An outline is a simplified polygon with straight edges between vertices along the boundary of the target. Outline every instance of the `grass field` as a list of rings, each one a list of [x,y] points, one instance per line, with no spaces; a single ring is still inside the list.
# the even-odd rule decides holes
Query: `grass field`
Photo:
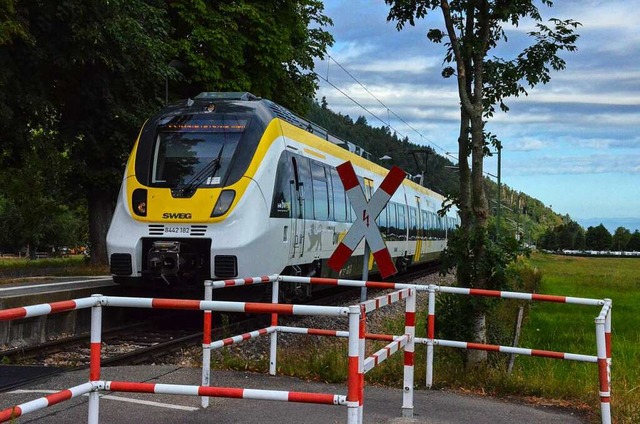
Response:
[[[534,255],[530,260],[543,274],[540,293],[596,298],[609,298],[613,300],[612,319],[612,411],[615,423],[640,423],[640,417],[640,301],[640,259],[567,257],[551,255]],[[594,320],[598,312],[594,308],[548,303],[538,303],[533,305],[521,339],[521,346],[575,353],[596,354]],[[516,371],[525,383],[528,390],[539,390],[541,395],[598,405],[597,372],[595,365],[518,357]]]

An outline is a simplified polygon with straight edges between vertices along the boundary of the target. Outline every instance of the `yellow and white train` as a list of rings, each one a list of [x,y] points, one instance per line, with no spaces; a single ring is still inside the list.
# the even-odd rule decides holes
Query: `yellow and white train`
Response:
[[[359,147],[329,135],[325,130],[270,101],[245,93],[206,93],[167,107],[144,124],[128,161],[107,241],[111,272],[115,282],[135,286],[156,282],[177,286],[197,285],[205,279],[225,279],[278,273],[308,276],[347,277],[360,275],[363,265],[364,240],[339,274],[327,267],[327,261],[355,218],[335,167],[347,161],[352,163],[368,198],[375,191],[387,173],[386,169],[366,159],[366,154]],[[400,270],[409,265],[437,260],[446,243],[447,235],[459,222],[454,210],[442,218],[436,214],[444,197],[406,178],[376,220],[391,254]],[[375,264],[370,260],[371,270],[375,272]]]

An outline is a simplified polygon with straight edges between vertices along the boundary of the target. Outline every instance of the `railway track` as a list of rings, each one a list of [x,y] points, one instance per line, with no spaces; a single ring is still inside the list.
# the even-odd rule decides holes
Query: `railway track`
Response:
[[[0,366],[0,385],[0,392],[11,390],[38,379],[70,371],[88,369],[90,364],[90,344],[88,335],[82,335],[57,340],[34,346],[1,351],[0,358],[4,364]],[[155,363],[179,351],[202,343],[202,331],[193,329],[162,329],[150,322],[145,322],[112,330],[103,334],[101,366],[134,365]],[[214,333],[226,333],[251,324],[245,321],[213,329]]]

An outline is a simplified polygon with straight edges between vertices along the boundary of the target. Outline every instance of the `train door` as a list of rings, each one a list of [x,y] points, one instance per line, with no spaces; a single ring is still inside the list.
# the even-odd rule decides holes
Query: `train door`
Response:
[[[291,182],[292,206],[291,223],[293,243],[291,243],[290,258],[297,258],[302,256],[304,251],[305,230],[304,209],[305,204],[304,183],[301,178],[299,166],[299,160],[303,158],[293,156],[291,157],[293,173],[293,179]]]
[[[364,177],[363,179],[364,185],[364,191],[365,197],[368,203],[370,201],[373,195],[374,191],[374,180]],[[369,250],[368,266],[368,270],[373,270],[374,261],[373,252]]]
[[[424,236],[423,233],[422,212],[421,207],[420,198],[421,197],[417,196],[415,197],[417,209],[416,225],[417,227],[417,232],[415,235],[416,244],[414,257],[413,262],[419,262],[422,252],[422,245]]]

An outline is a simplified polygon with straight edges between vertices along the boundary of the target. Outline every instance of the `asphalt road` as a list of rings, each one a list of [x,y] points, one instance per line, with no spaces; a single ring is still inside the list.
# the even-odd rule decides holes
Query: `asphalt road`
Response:
[[[212,398],[210,408],[200,409],[200,398],[188,396],[125,393],[105,393],[100,400],[100,424],[132,422],[137,424],[154,423],[278,424],[295,423],[321,424],[332,423],[343,423],[347,421],[347,407],[253,400]],[[510,403],[492,398],[458,394],[445,391],[416,390],[414,400],[414,418],[402,418],[402,390],[390,388],[366,387],[363,423],[485,424],[540,423],[577,424],[585,421],[570,412],[549,408]],[[346,386],[310,382],[288,377],[274,377],[261,374],[225,371],[213,371],[211,386],[345,394]],[[108,367],[102,370],[102,379],[173,384],[199,385],[201,380],[200,369],[169,366]],[[88,371],[77,371],[46,379],[0,395],[0,410],[88,381]],[[19,423],[57,424],[87,422],[88,400],[86,396],[81,396],[19,418]]]

